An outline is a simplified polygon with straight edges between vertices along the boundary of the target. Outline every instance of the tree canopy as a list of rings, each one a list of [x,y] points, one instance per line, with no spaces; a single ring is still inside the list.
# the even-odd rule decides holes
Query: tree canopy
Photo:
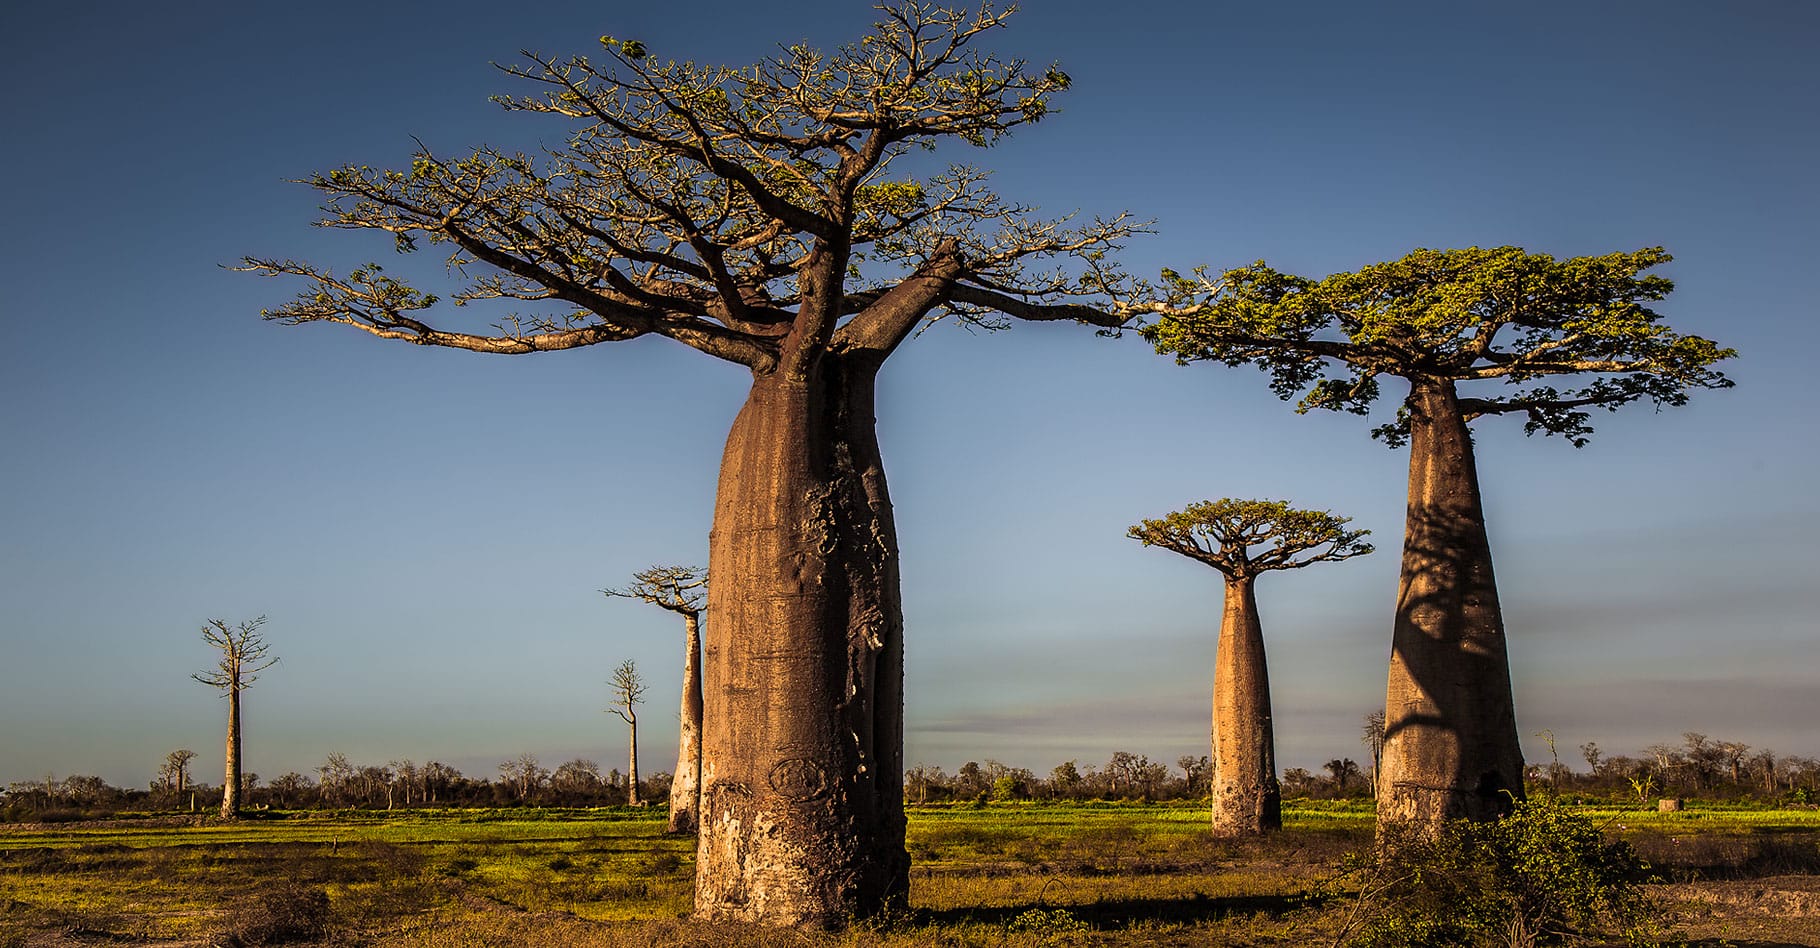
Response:
[[[233,625],[222,619],[210,619],[201,629],[202,638],[207,644],[223,653],[215,669],[191,675],[197,681],[233,694],[253,684],[260,673],[278,662],[278,657],[266,657],[270,647],[259,631],[267,621],[265,615]]]
[[[1371,531],[1346,529],[1352,520],[1324,511],[1294,509],[1284,501],[1226,499],[1193,503],[1160,519],[1148,519],[1128,529],[1128,536],[1150,546],[1163,547],[1214,567],[1232,579],[1250,578],[1263,571],[1298,568],[1318,562],[1342,560],[1372,552],[1374,547],[1364,539]]]
[[[698,614],[704,606],[708,579],[706,570],[692,566],[655,566],[633,573],[633,584],[622,588],[608,588],[600,590],[606,597],[621,597],[638,599],[684,615]]]
[[[1502,382],[1506,393],[1462,396],[1458,402],[1468,420],[1486,414],[1524,413],[1527,432],[1561,435],[1580,447],[1592,430],[1587,408],[1613,409],[1641,399],[1668,406],[1684,405],[1692,388],[1727,388],[1733,383],[1712,365],[1737,353],[1700,336],[1675,333],[1649,304],[1662,300],[1674,289],[1671,280],[1643,272],[1673,259],[1660,247],[1563,260],[1508,247],[1446,250],[1418,249],[1403,258],[1316,280],[1281,272],[1261,261],[1211,277],[1205,272],[1163,274],[1172,311],[1143,330],[1146,338],[1181,362],[1205,360],[1255,365],[1270,375],[1272,388],[1284,400],[1300,394],[1299,411],[1318,408],[1366,414],[1379,395],[1378,377],[1388,375],[1413,380]],[[1372,432],[1395,446],[1408,436],[1406,416]],[[1555,376],[1585,376],[1583,383],[1563,388],[1543,381]]]
[[[637,41],[602,36],[600,56],[552,57],[528,51],[503,71],[530,89],[494,98],[506,110],[555,116],[569,127],[564,141],[534,154],[483,147],[464,155],[443,155],[421,144],[405,169],[350,164],[303,180],[329,197],[320,226],[387,233],[400,253],[446,244],[456,307],[484,300],[538,308],[507,314],[487,332],[450,331],[426,320],[439,299],[368,264],[341,275],[294,260],[247,257],[241,270],[305,278],[311,284],[291,302],[261,315],[283,323],[337,322],[386,338],[486,352],[526,354],[659,334],[765,374],[823,348],[890,351],[920,320],[950,315],[991,327],[1005,314],[1030,319],[1073,318],[1113,327],[1123,319],[1106,311],[1106,292],[1131,283],[1104,254],[1140,227],[1123,216],[1086,223],[1041,218],[989,190],[985,172],[961,164],[921,177],[893,174],[894,161],[949,136],[983,147],[1048,113],[1050,97],[1071,83],[1066,73],[974,51],[974,39],[1003,25],[1010,12],[985,6],[972,15],[914,2],[885,6],[872,34],[830,53],[795,44],[752,66],[728,67],[661,59]],[[1045,265],[1073,257],[1073,274]],[[1085,295],[1097,306],[1069,304]]]

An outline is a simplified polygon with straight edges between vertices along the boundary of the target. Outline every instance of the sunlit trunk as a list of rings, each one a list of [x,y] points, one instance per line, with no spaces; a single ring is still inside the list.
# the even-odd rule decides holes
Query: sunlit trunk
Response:
[[[1493,819],[1509,811],[1522,794],[1523,760],[1516,727],[1504,629],[1494,577],[1469,431],[1449,381],[1415,382],[1409,401],[1411,462],[1406,533],[1387,694],[1385,743],[1378,792],[1378,816],[1383,822],[1432,826],[1450,818]]]
[[[700,674],[701,638],[699,613],[685,614],[686,641],[680,715],[678,757],[670,794],[669,817],[667,831],[671,833],[692,833],[696,831],[700,807],[701,731],[703,704]]]
[[[836,927],[906,900],[909,859],[905,848],[901,758],[903,657],[896,540],[874,429],[873,390],[877,361],[828,354],[800,379],[760,376],[732,428],[723,460],[711,543],[709,609],[715,625],[704,652],[703,760],[696,896],[697,916]]]
[[[220,812],[222,819],[233,819],[238,817],[240,804],[241,762],[242,743],[240,689],[236,686],[228,689],[227,697],[229,708],[225,750],[225,765],[224,788]]]
[[[1273,734],[1267,666],[1252,577],[1228,580],[1214,676],[1212,742],[1212,832],[1219,836],[1250,836],[1281,827],[1280,792],[1275,772]]]
[[[628,788],[628,804],[635,807],[643,805],[640,796],[638,764],[637,729],[636,716],[630,709],[630,705],[628,701],[626,712],[629,729],[629,765]]]

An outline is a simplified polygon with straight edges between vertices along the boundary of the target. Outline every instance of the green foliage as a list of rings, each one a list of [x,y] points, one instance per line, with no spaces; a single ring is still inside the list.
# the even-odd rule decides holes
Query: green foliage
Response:
[[[364,269],[348,279],[306,262],[249,256],[238,269],[308,281],[298,298],[261,314],[280,323],[339,322],[388,338],[488,352],[521,353],[661,335],[744,365],[771,364],[780,322],[800,317],[803,298],[832,276],[808,271],[849,262],[854,290],[871,298],[932,258],[958,251],[974,284],[1004,299],[961,301],[949,287],[935,317],[995,329],[999,311],[1136,289],[1105,253],[1143,227],[1119,217],[1090,223],[1043,218],[992,191],[984,171],[960,164],[898,177],[891,166],[905,155],[957,141],[984,148],[1051,113],[1051,99],[1072,85],[1067,73],[978,49],[1014,12],[984,4],[970,13],[918,1],[880,4],[881,19],[859,41],[826,51],[794,43],[751,65],[724,66],[658,57],[640,41],[602,34],[592,55],[549,57],[533,54],[501,67],[520,91],[492,98],[499,106],[552,119],[551,146],[527,153],[487,147],[444,155],[422,146],[396,169],[349,163],[302,180],[327,196],[321,226],[378,232],[400,253],[415,252],[423,241],[447,247],[454,306],[480,301],[532,304],[480,334],[443,329],[449,313],[422,314],[437,298]],[[1119,318],[1084,307],[1040,316],[1118,325]],[[830,238],[856,254],[838,262],[812,249]]]
[[[1736,354],[1703,337],[1674,333],[1649,306],[1673,291],[1670,280],[1643,272],[1672,259],[1661,247],[1563,260],[1508,247],[1447,250],[1418,249],[1403,258],[1316,280],[1277,271],[1261,260],[1212,279],[1202,270],[1188,277],[1165,269],[1162,286],[1174,310],[1142,332],[1159,350],[1183,363],[1202,360],[1256,366],[1271,376],[1271,389],[1286,400],[1299,394],[1298,412],[1316,408],[1366,414],[1380,394],[1379,376],[1446,381],[1498,381],[1512,388],[1505,395],[1461,399],[1466,414],[1524,413],[1528,433],[1560,434],[1579,446],[1591,431],[1585,407],[1612,409],[1643,398],[1667,406],[1683,405],[1693,388],[1727,388],[1733,383],[1711,366]],[[1586,384],[1569,390],[1536,383],[1537,378],[1582,375]],[[1407,435],[1405,418],[1373,431],[1394,445]]]
[[[1520,802],[1512,814],[1494,823],[1450,822],[1435,832],[1381,827],[1376,853],[1360,857],[1356,870],[1361,887],[1346,929],[1347,944],[1375,948],[1405,948],[1505,944],[1569,944],[1588,936],[1616,936],[1631,945],[1654,944],[1659,931],[1652,918],[1655,908],[1638,884],[1646,867],[1625,842],[1607,842],[1596,825],[1554,800],[1540,798]]]
[[[1092,927],[1065,909],[1045,910],[1037,907],[1026,911],[1013,918],[1006,926],[1011,933],[1033,936],[1036,944],[1048,946],[1065,943],[1079,936],[1086,936],[1093,932]]]
[[[1160,519],[1146,520],[1128,529],[1128,536],[1148,546],[1160,546],[1212,565],[1234,579],[1266,570],[1296,568],[1323,561],[1336,561],[1373,552],[1374,547],[1363,539],[1371,531],[1345,529],[1351,520],[1325,511],[1294,509],[1284,501],[1223,499],[1193,503]],[[1314,551],[1311,555],[1297,559],[1297,554]]]

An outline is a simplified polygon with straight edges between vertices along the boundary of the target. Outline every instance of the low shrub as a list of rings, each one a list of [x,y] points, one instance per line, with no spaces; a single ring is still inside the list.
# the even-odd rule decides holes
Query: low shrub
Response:
[[[1440,948],[1444,946],[1569,944],[1615,938],[1634,946],[1657,944],[1656,909],[1640,886],[1648,868],[1624,841],[1608,842],[1595,824],[1547,798],[1520,802],[1512,814],[1494,823],[1452,822],[1435,831],[1382,827],[1374,851],[1361,855],[1339,884],[1359,886],[1341,941],[1359,948]]]
[[[248,946],[262,946],[320,939],[328,932],[330,915],[328,895],[321,889],[288,883],[255,895],[230,914],[224,933],[229,944]]]

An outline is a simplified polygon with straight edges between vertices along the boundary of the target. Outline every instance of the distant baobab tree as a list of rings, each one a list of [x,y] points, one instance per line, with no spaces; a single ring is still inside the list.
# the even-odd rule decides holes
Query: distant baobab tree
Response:
[[[721,67],[609,35],[587,56],[526,56],[502,69],[523,90],[494,101],[547,122],[543,147],[439,153],[424,145],[395,169],[351,163],[306,178],[325,200],[324,226],[372,235],[403,254],[427,248],[449,256],[447,299],[472,306],[449,314],[437,294],[370,265],[342,269],[275,257],[245,257],[244,270],[303,281],[300,294],[261,316],[283,324],[338,323],[396,343],[520,355],[660,337],[747,369],[751,387],[724,443],[709,555],[714,636],[704,651],[704,768],[695,914],[707,918],[837,926],[905,904],[910,883],[903,800],[903,627],[898,546],[876,427],[876,380],[883,365],[919,328],[937,320],[996,330],[1016,320],[1071,321],[1113,330],[1138,313],[1145,290],[1119,268],[1115,251],[1147,226],[1120,213],[1099,218],[1045,217],[996,193],[980,168],[898,160],[946,145],[985,147],[1044,117],[1072,81],[1065,72],[981,49],[1012,11],[988,5],[968,12],[913,0],[891,0],[879,6],[870,35],[826,51],[793,44],[752,65]],[[459,320],[496,302],[521,308],[519,315]]]
[[[1381,768],[1385,733],[1385,714],[1381,708],[1366,713],[1361,726],[1361,743],[1367,748],[1371,762],[1371,770],[1369,776],[1372,792],[1375,798],[1379,772]]]
[[[172,751],[167,755],[158,772],[158,779],[165,789],[171,792],[180,801],[187,784],[189,762],[197,756],[195,752],[186,748]]]
[[[1351,758],[1341,758],[1328,761],[1322,766],[1332,778],[1336,789],[1343,792],[1350,784],[1353,779],[1360,776],[1358,765]]]
[[[220,815],[225,819],[238,818],[241,800],[243,731],[241,716],[241,692],[257,680],[257,674],[275,664],[280,659],[266,657],[269,647],[259,631],[267,620],[262,616],[234,625],[220,619],[210,619],[201,629],[203,640],[223,654],[214,670],[193,675],[195,680],[221,690],[228,703],[228,717],[225,744],[225,775]]]
[[[629,727],[629,759],[628,804],[632,806],[642,806],[639,791],[637,732],[637,718],[634,706],[642,701],[646,686],[641,676],[637,673],[635,662],[629,659],[622,662],[615,670],[611,682],[616,705],[608,709],[627,723]]]
[[[1129,529],[1128,536],[1211,565],[1225,576],[1224,607],[1218,642],[1213,691],[1211,811],[1212,833],[1222,836],[1256,835],[1281,827],[1280,792],[1275,769],[1272,715],[1265,651],[1254,587],[1255,579],[1264,572],[1305,567],[1317,562],[1338,561],[1372,552],[1373,547],[1363,539],[1370,531],[1346,529],[1350,519],[1319,511],[1293,509],[1283,501],[1226,499],[1194,503],[1159,520],[1145,520]]]
[[[684,616],[685,642],[679,733],[678,758],[671,787],[667,831],[671,833],[695,833],[698,826],[701,786],[703,706],[700,671],[702,645],[701,616],[708,581],[706,571],[697,567],[677,566],[655,566],[634,574],[634,584],[623,589],[611,588],[601,590],[605,595],[640,599]]]
[[[1732,386],[1712,365],[1736,354],[1705,338],[1673,332],[1647,304],[1666,298],[1674,284],[1642,272],[1672,259],[1661,247],[1561,260],[1511,247],[1416,251],[1400,259],[1317,280],[1280,272],[1261,262],[1213,277],[1165,272],[1171,312],[1143,330],[1159,351],[1185,362],[1206,360],[1261,368],[1280,397],[1302,396],[1297,411],[1319,408],[1365,414],[1378,399],[1382,377],[1401,378],[1409,388],[1395,419],[1372,432],[1393,446],[1410,445],[1408,510],[1387,692],[1385,743],[1377,791],[1379,820],[1427,828],[1451,818],[1493,819],[1522,798],[1524,765],[1515,718],[1504,624],[1493,572],[1469,423],[1486,415],[1522,414],[1527,432],[1560,435],[1580,447],[1590,433],[1589,412],[1646,400],[1660,407],[1684,405],[1693,390]],[[1505,394],[1459,393],[1460,383],[1502,383]],[[1555,376],[1579,376],[1578,387],[1565,390],[1544,383]]]

